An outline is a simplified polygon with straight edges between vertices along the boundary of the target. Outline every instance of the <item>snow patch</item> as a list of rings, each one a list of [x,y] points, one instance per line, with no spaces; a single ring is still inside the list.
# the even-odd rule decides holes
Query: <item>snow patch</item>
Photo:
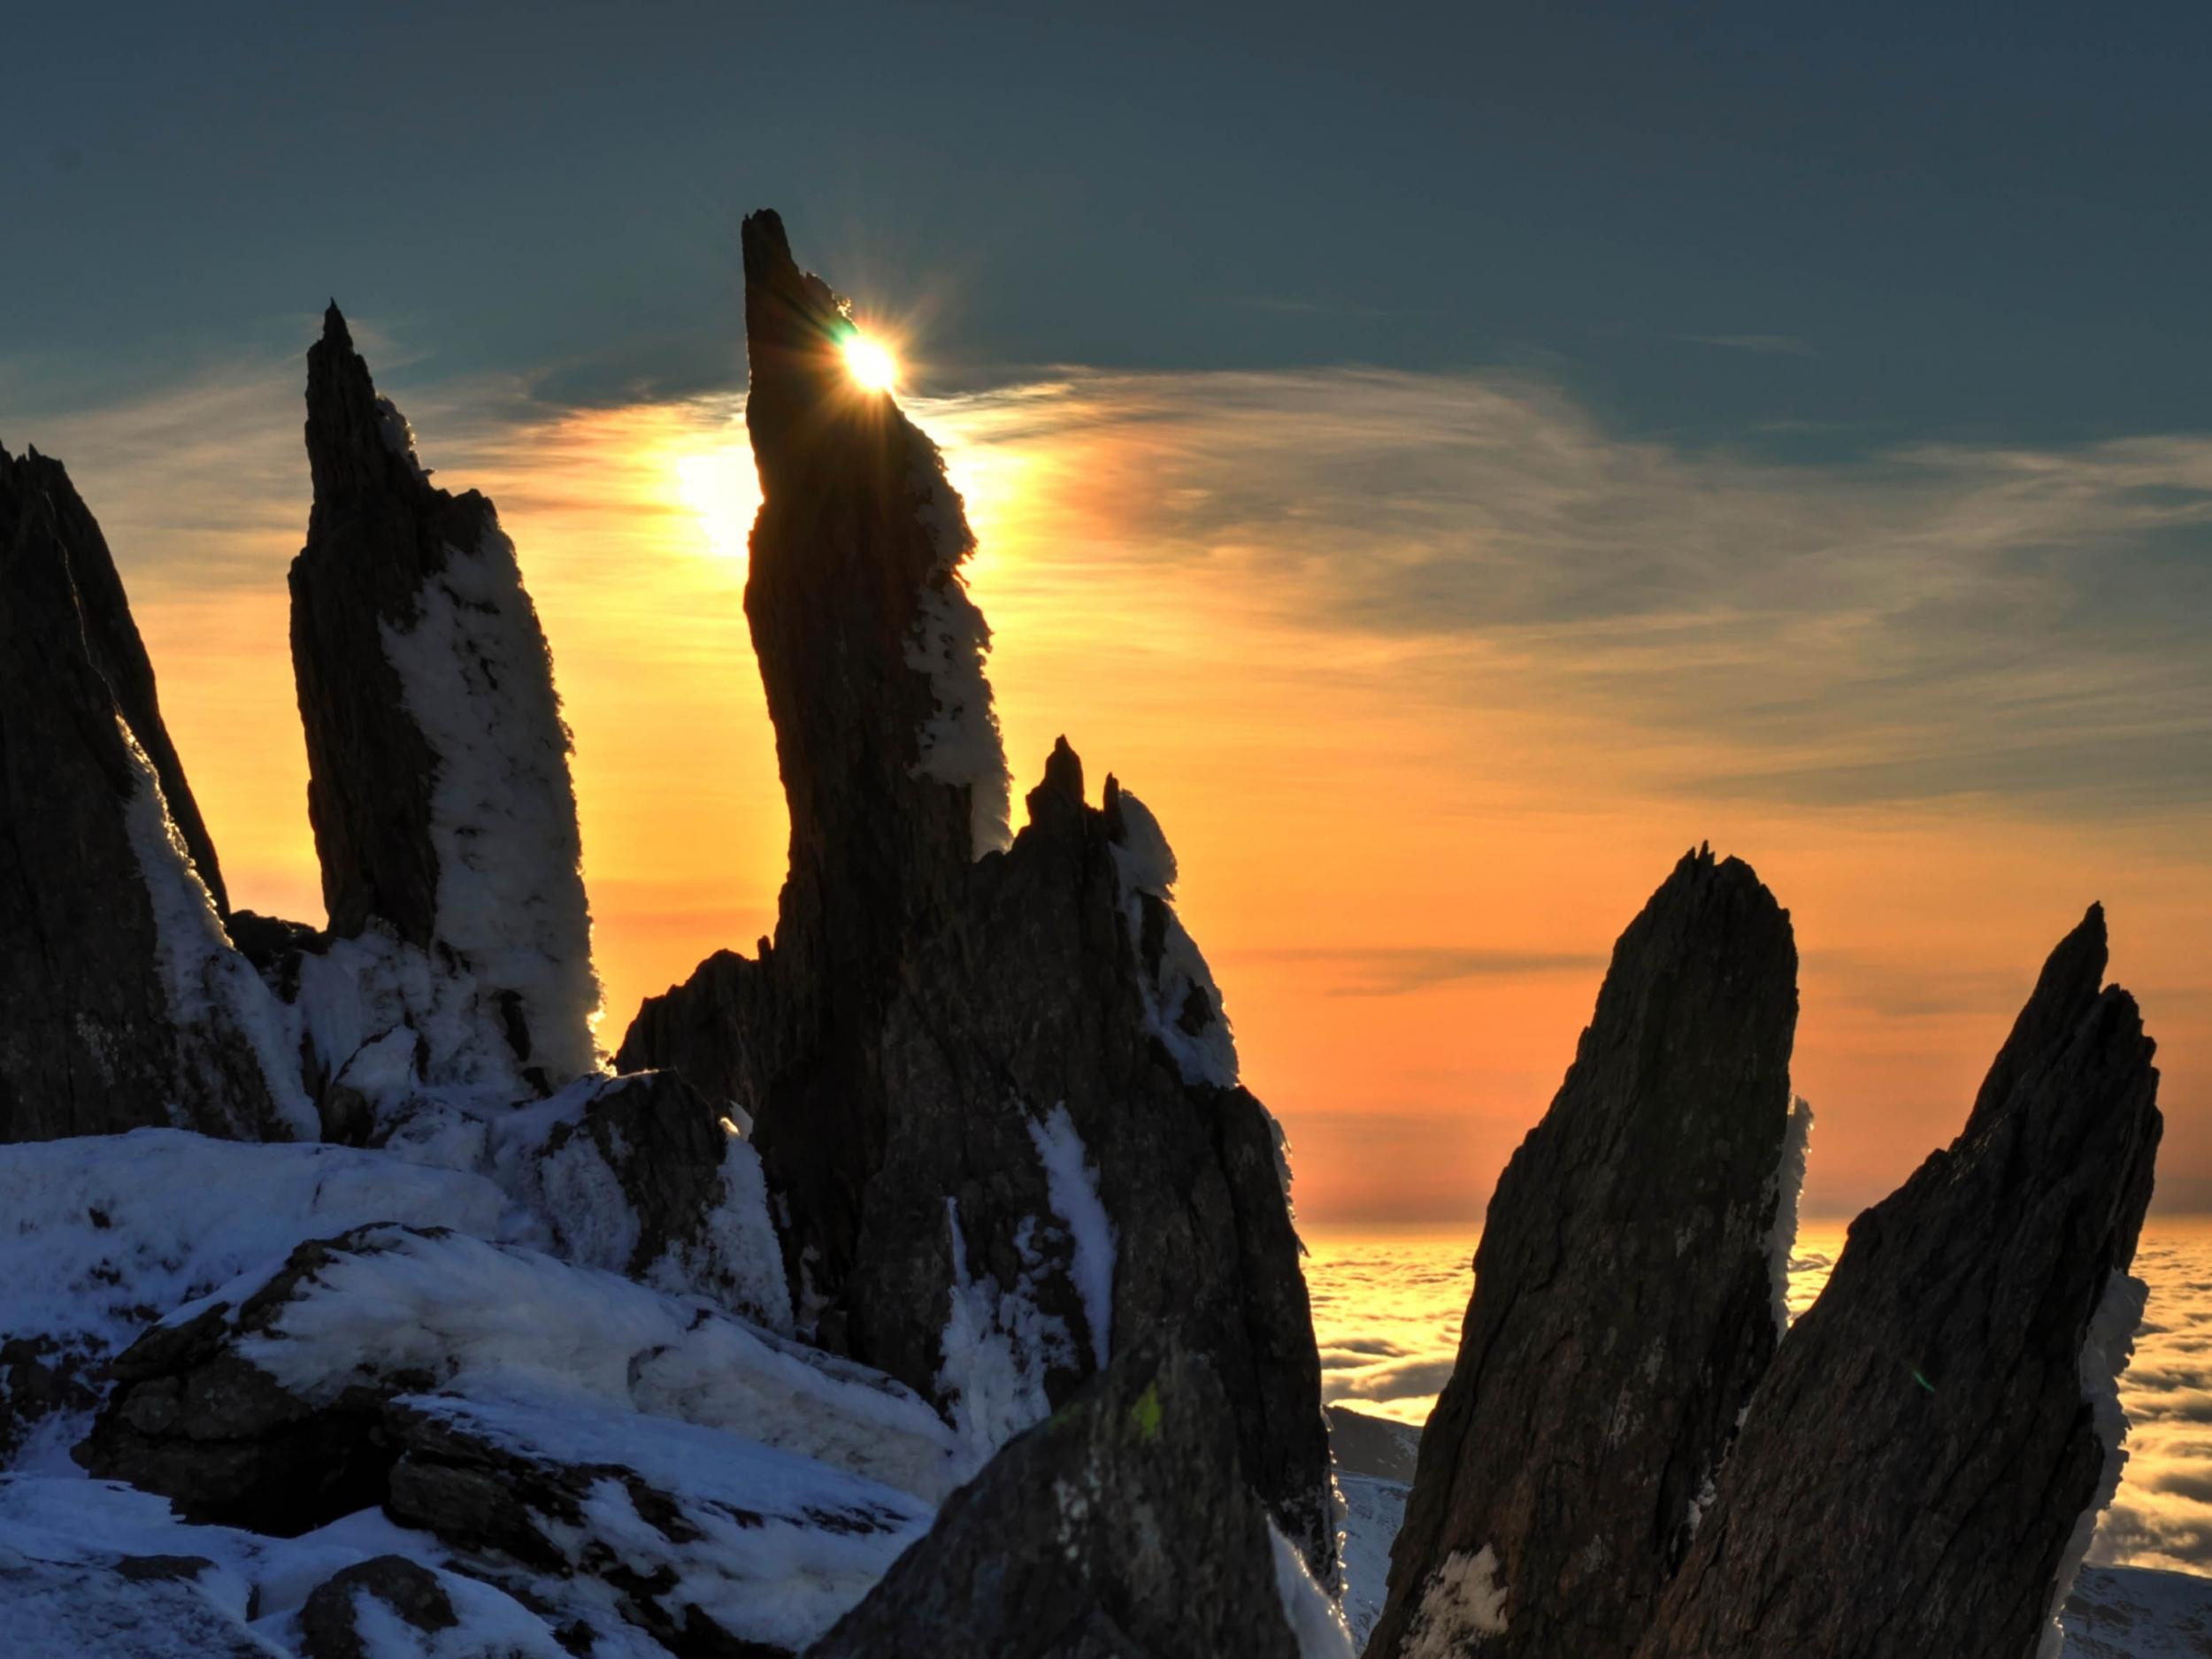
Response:
[[[1355,1649],[1343,1610],[1312,1577],[1302,1555],[1271,1521],[1267,1522],[1279,1601],[1297,1644],[1300,1659],[1351,1659]]]
[[[1076,1348],[1064,1322],[1037,1308],[1032,1276],[1025,1271],[1010,1288],[1002,1289],[995,1275],[972,1278],[956,1198],[945,1198],[953,1273],[936,1386],[949,1400],[952,1421],[977,1466],[1014,1436],[1051,1414],[1045,1379],[1051,1366],[1072,1367]]]
[[[390,397],[380,395],[374,399],[380,439],[387,451],[401,458],[417,480],[426,483],[432,475],[432,470],[422,466],[418,452],[416,434],[402,411]]]
[[[1782,1148],[1771,1184],[1774,1210],[1766,1241],[1771,1310],[1778,1338],[1786,1333],[1790,1320],[1787,1305],[1789,1262],[1799,1226],[1801,1198],[1808,1165],[1809,1140],[1815,1115],[1808,1100],[1795,1096],[1787,1115]]]
[[[2104,1456],[2099,1481],[2091,1502],[2077,1520],[2055,1579],[2047,1626],[2038,1646],[2037,1659],[2058,1659],[2067,1639],[2060,1617],[2093,1540],[2097,1517],[2112,1503],[2126,1462],[2127,1417],[2119,1395],[2118,1382],[2132,1357],[2135,1334],[2147,1304],[2148,1289],[2145,1282],[2116,1270],[2108,1276],[2089,1325],[2078,1363],[2079,1382]]]
[[[1504,1633],[1508,1627],[1505,1609],[1508,1592],[1498,1581],[1499,1564],[1494,1548],[1486,1544],[1477,1552],[1454,1551],[1430,1577],[1408,1633],[1403,1659],[1456,1659],[1488,1637]]]
[[[1011,783],[985,666],[992,638],[988,625],[966,590],[956,567],[975,547],[958,497],[945,476],[941,456],[926,436],[915,431],[917,518],[927,532],[936,552],[936,564],[918,599],[915,626],[903,653],[908,667],[928,677],[936,710],[918,730],[917,773],[969,790],[972,857],[978,858],[1011,846]]]
[[[446,565],[416,595],[416,619],[404,628],[380,623],[384,651],[400,682],[403,701],[437,758],[429,835],[440,865],[435,933],[493,993],[518,995],[533,1048],[529,1059],[557,1084],[595,1069],[600,987],[590,959],[590,919],[580,870],[580,838],[568,764],[572,742],[553,685],[551,657],[510,541],[487,510],[485,530],[475,549],[446,549]]]
[[[1125,787],[1118,791],[1122,835],[1112,848],[1122,895],[1123,910],[1137,959],[1148,1030],[1167,1048],[1186,1082],[1231,1087],[1238,1081],[1239,1061],[1222,997],[1202,953],[1174,912],[1171,893],[1179,865],[1156,817]],[[1148,938],[1148,897],[1157,906],[1158,936],[1156,942]],[[1185,1015],[1194,1006],[1204,1011],[1195,1033],[1185,1028]],[[1156,964],[1148,961],[1151,941],[1159,949]]]
[[[1097,1171],[1087,1162],[1086,1150],[1064,1102],[1041,1120],[1031,1120],[1029,1132],[1047,1175],[1049,1203],[1068,1229],[1073,1245],[1070,1273],[1082,1303],[1095,1364],[1102,1371],[1110,1362],[1118,1233],[1100,1199]]]

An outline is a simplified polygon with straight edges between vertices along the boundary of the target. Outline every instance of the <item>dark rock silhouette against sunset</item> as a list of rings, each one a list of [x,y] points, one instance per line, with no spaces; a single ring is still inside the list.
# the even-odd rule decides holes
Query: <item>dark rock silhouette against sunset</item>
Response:
[[[2054,1618],[2117,1473],[2119,1417],[2110,1388],[2141,1310],[2141,1286],[2127,1278],[2149,1200],[2161,1126],[2150,1043],[2131,996],[2102,980],[2108,954],[2102,910],[2096,907],[2053,952],[1951,1147],[1934,1153],[1901,1189],[1859,1217],[1824,1292],[1792,1329],[1718,1481],[1718,1492],[1637,1659],[1697,1659],[1734,1654],[1836,1653],[1884,1659],[1940,1653],[1972,1659],[2018,1659],[2055,1647]]]
[[[2053,953],[1955,1142],[1858,1220],[1823,1295],[1786,1333],[1784,1291],[1810,1111],[1791,1094],[1799,957],[1789,915],[1743,862],[1687,854],[1620,937],[1566,1079],[1492,1195],[1453,1372],[1425,1433],[1346,1412],[1334,1464],[1282,1132],[1241,1078],[1222,993],[1173,903],[1179,867],[1158,819],[1110,773],[1094,803],[1066,740],[1043,757],[1019,827],[985,663],[991,634],[961,574],[974,542],[934,443],[844,362],[855,320],[764,211],[743,226],[749,433],[763,489],[745,598],[792,827],[775,935],[646,1002],[607,1064],[567,728],[539,614],[489,500],[436,487],[334,303],[306,365],[311,522],[290,577],[290,640],[327,926],[233,910],[104,538],[57,462],[0,457],[0,1643],[126,1659],[279,1653],[293,1659],[1002,1655],[1007,1659],[1346,1659],[1370,1619],[1371,1659],[2053,1659],[2062,1605],[2116,1479],[2124,1420],[2111,1386],[2143,1308],[2133,1263],[2162,1129],[2152,1046],[2129,994],[2108,986],[2101,908]],[[1346,1598],[1345,1562],[1377,1560],[1403,1502],[1384,1597]],[[2100,1573],[2092,1613],[2124,1628],[2141,1589]]]
[[[161,718],[152,673],[105,541],[60,464],[32,451],[17,460],[0,449],[0,1141],[27,1141],[182,1122],[209,1133],[254,1138],[288,1133],[283,1084],[264,1071],[271,1053],[261,1019],[274,1005],[226,937],[214,853]]]
[[[1081,763],[1063,742],[1028,800],[1029,824],[1007,845],[1004,764],[980,657],[988,634],[956,576],[972,541],[933,447],[883,395],[856,388],[836,349],[851,326],[829,288],[795,265],[775,214],[746,221],[747,316],[754,382],[747,416],[764,487],[746,596],[792,817],[791,859],[777,936],[754,962],[724,953],[642,1011],[619,1053],[625,1066],[672,1065],[751,1110],[768,1179],[785,1206],[795,1303],[825,1340],[938,1398],[981,1446],[1034,1422],[1106,1362],[1118,1336],[1159,1332],[1206,1357],[1230,1398],[1245,1471],[1317,1574],[1332,1575],[1335,1552],[1318,1365],[1270,1118],[1236,1079],[1218,995],[1167,902],[1173,858],[1149,813],[1109,779],[1103,810],[1085,803]]]
[[[1786,1171],[1792,1041],[1797,1018],[1796,953],[1787,917],[1746,864],[1688,854],[1622,936],[1565,1083],[1501,1177],[1483,1230],[1457,1364],[1423,1436],[1417,1472],[1392,1559],[1389,1598],[1367,1651],[1376,1656],[1480,1652],[1505,1655],[1625,1654],[1645,1626],[1778,1340],[1777,1227],[1786,1257],[1801,1168]]]

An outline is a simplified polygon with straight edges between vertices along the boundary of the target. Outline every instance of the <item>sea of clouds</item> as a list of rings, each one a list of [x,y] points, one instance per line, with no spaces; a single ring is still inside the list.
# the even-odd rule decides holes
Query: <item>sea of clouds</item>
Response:
[[[2149,1304],[2121,1391],[2130,1421],[2126,1466],[2116,1501],[2100,1522],[2089,1559],[2101,1563],[2166,1568],[2212,1576],[2212,1222],[2153,1219],[2139,1248],[2133,1271],[2150,1286]],[[1471,1279],[1472,1241],[1464,1236],[1310,1236],[1305,1268],[1328,1402],[1412,1425],[1423,1424],[1451,1371]],[[1816,1221],[1803,1226],[1791,1263],[1790,1306],[1793,1317],[1816,1297],[1843,1244],[1845,1223]]]

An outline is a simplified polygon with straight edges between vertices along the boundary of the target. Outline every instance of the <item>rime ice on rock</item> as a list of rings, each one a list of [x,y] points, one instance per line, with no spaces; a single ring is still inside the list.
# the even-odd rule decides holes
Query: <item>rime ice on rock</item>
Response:
[[[598,1006],[565,729],[542,631],[491,503],[474,491],[456,496],[429,483],[403,417],[378,394],[334,305],[309,357],[307,443],[316,494],[307,543],[291,569],[293,657],[311,769],[309,801],[332,932],[345,941],[383,935],[430,957],[442,983],[426,993],[442,1009],[409,1007],[409,1022],[426,1030],[431,1081],[473,1081],[484,1061],[481,1031],[493,1033],[517,1079],[550,1089],[595,1067],[592,1020]],[[389,988],[406,979],[403,965],[368,963],[363,970]]]
[[[1217,988],[1170,903],[1174,860],[1153,816],[1110,780],[1102,810],[1084,803],[1080,762],[1061,743],[1010,841],[1004,762],[983,665],[989,631],[958,579],[973,541],[935,448],[886,396],[855,385],[837,348],[852,324],[838,297],[794,263],[777,216],[760,212],[745,224],[750,435],[764,488],[745,599],[791,817],[790,864],[775,936],[754,960],[718,952],[685,985],[646,1003],[621,1048],[620,1064],[675,1068],[715,1101],[747,1109],[780,1218],[801,1329],[928,1393],[981,1450],[1050,1412],[1115,1355],[1125,1334],[1161,1329],[1210,1362],[1232,1400],[1243,1468],[1280,1527],[1325,1584],[1336,1581],[1333,1502],[1315,1348],[1271,1118],[1242,1087]]]
[[[2105,918],[2096,907],[2054,951],[1978,1094],[1962,1133],[1887,1198],[1859,1216],[1821,1297],[1793,1325],[1719,1474],[1710,1509],[1640,1647],[1638,1659],[1701,1659],[1709,1654],[1824,1652],[1885,1659],[1941,1653],[1960,1659],[2019,1659],[2056,1647],[2055,1609],[2063,1602],[2097,1514],[2115,1489],[2123,1428],[2113,1383],[2142,1302],[2128,1273],[2149,1199],[2161,1125],[2152,1045],[2128,993],[2105,985]]]
[[[1387,1600],[1367,1650],[1372,1659],[1626,1655],[1643,1628],[1698,1515],[1697,1500],[1777,1347],[1770,1282],[1771,1241],[1793,1214],[1789,1066],[1796,1016],[1795,951],[1787,916],[1744,863],[1688,854],[1622,936],[1562,1089],[1499,1179],[1475,1259],[1475,1284],[1455,1370],[1422,1438],[1415,1482],[1392,1555]]]

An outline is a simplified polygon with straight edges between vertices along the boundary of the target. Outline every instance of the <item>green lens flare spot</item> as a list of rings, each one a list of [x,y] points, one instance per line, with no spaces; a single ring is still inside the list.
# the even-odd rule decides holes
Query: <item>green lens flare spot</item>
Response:
[[[1161,1430],[1163,1409],[1156,1384],[1149,1385],[1130,1409],[1130,1418],[1141,1439],[1148,1442],[1157,1439]]]

